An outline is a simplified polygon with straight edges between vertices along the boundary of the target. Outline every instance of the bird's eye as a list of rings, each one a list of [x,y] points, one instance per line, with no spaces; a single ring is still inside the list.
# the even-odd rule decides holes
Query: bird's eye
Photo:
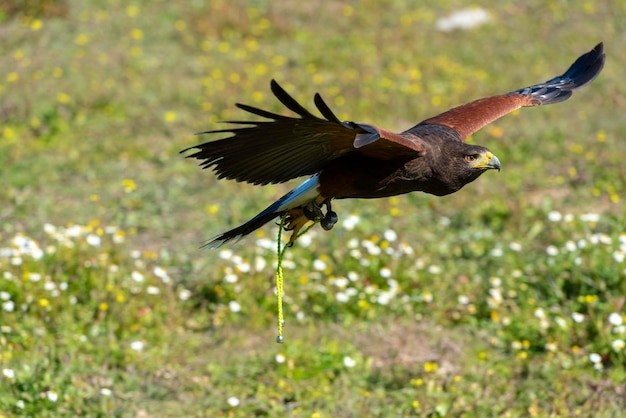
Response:
[[[468,162],[474,162],[478,157],[477,153],[472,155],[467,155],[465,156],[465,160]]]

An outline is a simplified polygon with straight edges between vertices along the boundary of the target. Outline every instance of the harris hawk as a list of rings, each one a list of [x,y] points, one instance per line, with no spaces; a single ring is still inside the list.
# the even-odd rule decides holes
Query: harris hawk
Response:
[[[212,168],[218,177],[260,185],[280,183],[302,176],[311,176],[250,220],[242,225],[209,239],[205,247],[216,248],[230,241],[240,239],[278,217],[286,216],[285,230],[293,231],[289,244],[293,243],[302,227],[310,221],[318,221],[325,230],[331,230],[338,218],[331,206],[331,199],[388,197],[415,191],[441,196],[454,193],[490,169],[500,170],[500,160],[485,147],[464,143],[465,139],[484,126],[519,108],[551,104],[567,100],[575,90],[593,81],[603,68],[605,57],[602,43],[577,59],[564,74],[544,82],[507,93],[476,100],[427,119],[398,134],[370,124],[339,120],[318,93],[314,97],[314,103],[323,117],[315,116],[304,108],[275,81],[271,80],[271,90],[278,100],[299,117],[284,116],[244,104],[236,104],[240,109],[267,119],[260,121],[228,121],[238,126],[225,129],[206,131],[199,134],[232,134],[225,138],[195,145],[182,151],[196,150],[188,158],[199,159],[201,168]]]

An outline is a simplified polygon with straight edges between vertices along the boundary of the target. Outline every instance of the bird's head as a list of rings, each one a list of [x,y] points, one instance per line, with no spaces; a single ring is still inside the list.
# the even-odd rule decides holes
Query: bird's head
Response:
[[[471,182],[478,178],[484,172],[491,169],[497,169],[499,172],[501,167],[499,159],[485,147],[463,143],[461,147],[453,153],[452,172],[456,174],[459,180],[466,184]]]
[[[438,181],[441,186],[438,191],[440,195],[452,193],[458,190],[467,184],[475,180],[486,171],[492,169],[501,170],[500,162],[498,158],[486,148],[481,146],[468,144],[461,142],[446,142],[445,146],[441,147],[439,155],[435,163]]]
[[[501,166],[498,158],[486,148],[478,146],[469,146],[472,147],[463,151],[463,160],[462,164],[471,172],[479,171],[481,173],[490,169],[496,169],[500,171]]]

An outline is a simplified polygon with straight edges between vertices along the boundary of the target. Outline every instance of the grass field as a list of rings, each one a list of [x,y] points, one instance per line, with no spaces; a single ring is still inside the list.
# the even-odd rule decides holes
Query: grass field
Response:
[[[115,416],[160,417],[203,416],[386,417],[391,416],[478,417],[622,417],[626,408],[626,163],[626,80],[626,3],[615,1],[488,1],[481,5],[491,14],[487,24],[468,30],[439,31],[437,20],[474,3],[443,1],[286,2],[222,0],[208,2],[30,1],[18,4],[0,0],[0,177],[0,416]],[[276,344],[276,303],[274,281],[276,227],[271,225],[236,246],[214,251],[199,250],[202,241],[250,218],[298,182],[261,188],[217,179],[177,152],[201,140],[192,133],[221,127],[217,121],[243,118],[235,101],[283,112],[268,90],[272,77],[309,107],[319,91],[340,117],[399,131],[455,105],[540,82],[557,75],[602,40],[608,59],[601,77],[562,104],[519,111],[474,134],[471,141],[488,147],[502,160],[502,173],[489,172],[455,195],[439,198],[418,193],[391,199],[336,202],[339,226],[327,233],[316,227],[285,253],[285,344]]]

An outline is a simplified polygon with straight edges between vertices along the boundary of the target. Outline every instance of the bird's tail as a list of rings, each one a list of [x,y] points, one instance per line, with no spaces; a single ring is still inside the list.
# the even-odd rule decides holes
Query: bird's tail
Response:
[[[237,241],[258,229],[273,219],[277,217],[281,216],[290,210],[307,204],[319,196],[319,182],[318,175],[315,175],[305,181],[297,187],[279,199],[249,221],[240,226],[218,235],[211,238],[203,245],[203,248],[218,248],[230,241]]]
[[[603,52],[603,43],[599,43],[596,47],[576,60],[563,75],[554,78],[543,83],[524,88],[515,92],[531,98],[532,105],[542,105],[558,103],[568,99],[572,94],[573,90],[577,89],[586,85],[595,79],[602,69],[605,61],[605,55]]]

